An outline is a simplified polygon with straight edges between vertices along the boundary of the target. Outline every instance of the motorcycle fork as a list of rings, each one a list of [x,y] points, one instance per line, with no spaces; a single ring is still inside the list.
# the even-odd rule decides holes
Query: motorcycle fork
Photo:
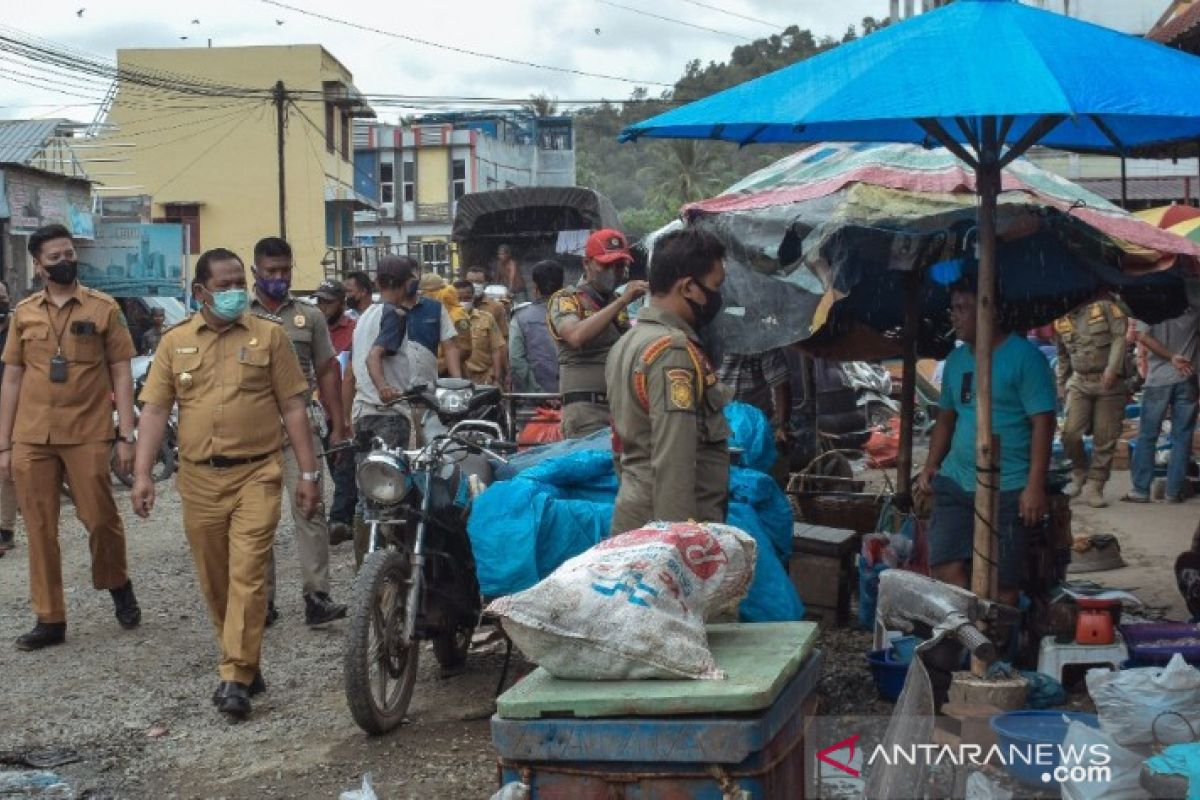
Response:
[[[416,639],[416,628],[419,605],[423,595],[425,555],[425,539],[428,523],[433,475],[430,471],[425,490],[422,496],[421,512],[410,557],[410,578],[403,634],[406,643],[410,644]]]

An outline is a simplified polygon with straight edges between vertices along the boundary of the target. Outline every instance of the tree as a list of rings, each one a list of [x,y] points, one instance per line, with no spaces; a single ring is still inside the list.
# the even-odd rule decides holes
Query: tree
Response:
[[[538,93],[530,96],[528,100],[523,104],[522,108],[537,117],[551,117],[558,116],[559,111],[557,101],[557,97],[553,97],[544,93]]]

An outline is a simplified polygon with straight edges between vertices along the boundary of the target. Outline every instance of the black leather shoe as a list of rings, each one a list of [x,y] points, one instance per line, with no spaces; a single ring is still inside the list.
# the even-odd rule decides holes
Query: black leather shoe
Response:
[[[138,627],[141,620],[141,612],[131,583],[128,579],[122,587],[110,590],[115,609],[115,615],[121,627],[127,630]]]
[[[347,606],[335,603],[327,593],[316,592],[304,595],[305,603],[305,621],[307,626],[319,626],[345,617],[347,612]]]
[[[267,610],[264,625],[267,627],[271,627],[279,618],[279,613],[273,601],[268,601]]]
[[[261,673],[257,671],[255,675],[247,689],[247,693],[251,698],[265,692],[267,688]],[[220,682],[213,694],[212,699],[214,706],[219,706],[224,692],[225,682]]]
[[[338,521],[331,521],[328,526],[331,546],[336,546],[345,542],[354,540],[353,531],[351,524]]]
[[[233,721],[240,721],[246,719],[251,711],[251,705],[248,687],[240,683],[230,681],[222,682],[218,688],[218,696],[216,700],[216,706],[218,711],[229,716]]]
[[[65,642],[66,623],[43,623],[38,621],[32,630],[16,639],[15,646],[21,651],[34,651],[50,646],[61,644]]]
[[[14,531],[7,529],[0,529],[0,557],[9,550],[13,549],[15,545]]]

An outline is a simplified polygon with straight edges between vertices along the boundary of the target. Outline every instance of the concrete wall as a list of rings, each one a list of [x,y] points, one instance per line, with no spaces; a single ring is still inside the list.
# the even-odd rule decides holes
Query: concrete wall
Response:
[[[200,241],[203,248],[229,247],[249,262],[257,239],[279,233],[275,107],[267,100],[172,95],[168,101],[128,83],[119,88],[107,120],[117,128],[106,136],[110,142],[133,142],[136,146],[111,152],[129,160],[120,171],[131,171],[133,176],[119,179],[123,185],[134,184],[153,196],[155,217],[163,217],[166,203],[200,202]],[[341,123],[335,124],[335,153],[326,151],[324,101],[305,99],[289,110],[285,146],[288,237],[296,256],[295,287],[312,290],[323,277],[321,261],[327,250],[325,200],[354,197],[353,147],[348,160],[341,158]],[[118,50],[118,65],[198,77],[216,84],[270,89],[281,79],[287,88],[321,92],[324,80],[351,83],[352,75],[319,45]]]

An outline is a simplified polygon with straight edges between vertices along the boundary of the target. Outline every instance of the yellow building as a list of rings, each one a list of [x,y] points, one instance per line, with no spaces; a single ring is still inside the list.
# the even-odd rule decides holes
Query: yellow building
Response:
[[[192,255],[214,247],[227,247],[250,262],[254,243],[263,236],[284,234],[294,249],[296,270],[294,286],[309,291],[321,281],[330,249],[353,243],[353,211],[374,208],[377,202],[355,190],[353,118],[375,116],[353,85],[351,73],[320,45],[138,49],[118,50],[119,79],[101,137],[110,149],[99,153],[113,160],[116,177],[97,189],[101,196],[144,194],[152,198],[154,219],[186,224]],[[283,115],[284,213],[281,220],[278,126],[281,105]]]

